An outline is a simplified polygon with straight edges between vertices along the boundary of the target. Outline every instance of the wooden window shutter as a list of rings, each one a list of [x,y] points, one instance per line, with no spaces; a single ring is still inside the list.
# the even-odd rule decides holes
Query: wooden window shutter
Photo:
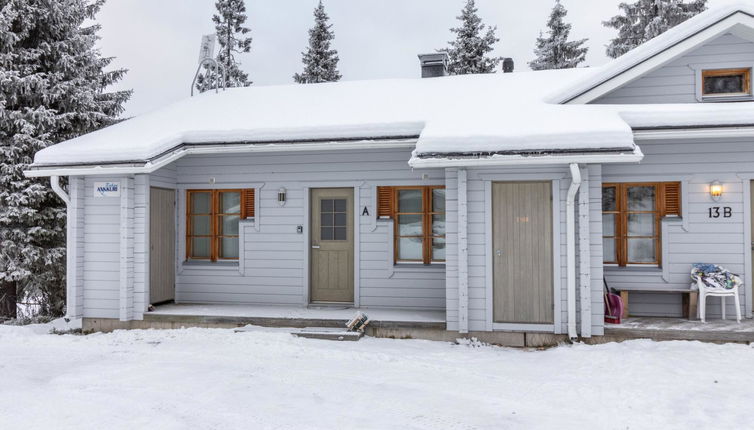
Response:
[[[241,193],[241,203],[242,207],[241,214],[241,219],[251,218],[255,217],[255,189],[243,189]]]
[[[391,218],[394,216],[395,204],[395,196],[394,187],[384,186],[377,187],[377,215],[379,219],[384,217]]]
[[[681,216],[681,182],[668,182],[661,184],[661,191],[663,199],[662,200],[664,204],[663,216],[672,215]]]

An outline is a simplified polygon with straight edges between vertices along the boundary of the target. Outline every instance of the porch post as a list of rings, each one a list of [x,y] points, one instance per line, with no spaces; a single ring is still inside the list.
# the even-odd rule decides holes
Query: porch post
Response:
[[[468,333],[469,329],[468,312],[468,220],[467,193],[467,170],[459,167],[457,180],[458,198],[458,278],[459,310],[459,333]]]
[[[591,286],[591,259],[590,246],[591,242],[590,227],[590,194],[588,165],[581,169],[582,183],[579,193],[578,209],[579,219],[579,245],[580,299],[581,337],[591,337],[592,333]]]

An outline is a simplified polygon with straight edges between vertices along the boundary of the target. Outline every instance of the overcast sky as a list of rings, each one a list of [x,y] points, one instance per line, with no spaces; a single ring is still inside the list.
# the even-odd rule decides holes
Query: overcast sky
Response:
[[[134,95],[127,105],[126,116],[136,115],[189,96],[191,81],[196,70],[201,35],[215,32],[210,18],[215,10],[213,0],[108,0],[97,18],[102,26],[100,47],[103,55],[116,57],[115,66],[128,68],[129,72],[118,87],[134,89]],[[334,47],[339,51],[341,72],[344,80],[399,78],[414,78],[420,76],[416,54],[430,52],[446,46],[453,36],[449,29],[457,24],[457,18],[465,0],[324,0],[335,32]],[[308,30],[313,22],[312,12],[318,0],[246,0],[248,21],[253,39],[251,52],[237,57],[256,85],[291,84],[293,74],[301,70],[301,54],[308,42]],[[535,39],[544,26],[555,0],[477,0],[479,12],[485,23],[497,26],[500,39],[494,54],[514,58],[517,70],[528,69],[527,62],[532,59]],[[617,13],[619,0],[561,0],[569,12],[567,20],[573,24],[572,38],[590,38],[586,65],[600,65],[607,61],[604,47],[616,32],[602,26],[601,22]],[[710,0],[711,6],[722,0]]]

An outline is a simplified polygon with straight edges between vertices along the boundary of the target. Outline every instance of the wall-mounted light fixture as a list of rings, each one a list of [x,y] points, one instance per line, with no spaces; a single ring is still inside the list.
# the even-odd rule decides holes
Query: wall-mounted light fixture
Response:
[[[709,192],[711,197],[714,201],[718,201],[721,199],[723,192],[723,186],[719,181],[715,180],[715,181],[711,182],[709,186]]]
[[[287,191],[285,187],[281,187],[278,192],[278,203],[280,206],[284,206],[286,202],[286,195]]]

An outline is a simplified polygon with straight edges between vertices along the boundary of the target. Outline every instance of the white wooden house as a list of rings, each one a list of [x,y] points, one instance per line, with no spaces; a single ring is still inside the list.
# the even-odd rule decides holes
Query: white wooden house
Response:
[[[68,206],[68,313],[94,329],[105,320],[113,326],[132,327],[147,316],[150,304],[270,305],[302,308],[334,304],[373,311],[435,312],[449,333],[520,332],[588,337],[603,335],[603,277],[613,288],[631,290],[630,310],[633,315],[681,316],[683,295],[660,290],[688,290],[691,263],[720,263],[745,278],[741,304],[746,318],[752,316],[752,181],[754,177],[754,98],[751,91],[754,62],[754,7],[748,2],[709,10],[604,66],[586,69],[234,89],[204,94],[40,151],[26,174],[48,177]],[[59,177],[67,177],[67,189],[59,186]],[[711,300],[708,314],[720,310]]]

